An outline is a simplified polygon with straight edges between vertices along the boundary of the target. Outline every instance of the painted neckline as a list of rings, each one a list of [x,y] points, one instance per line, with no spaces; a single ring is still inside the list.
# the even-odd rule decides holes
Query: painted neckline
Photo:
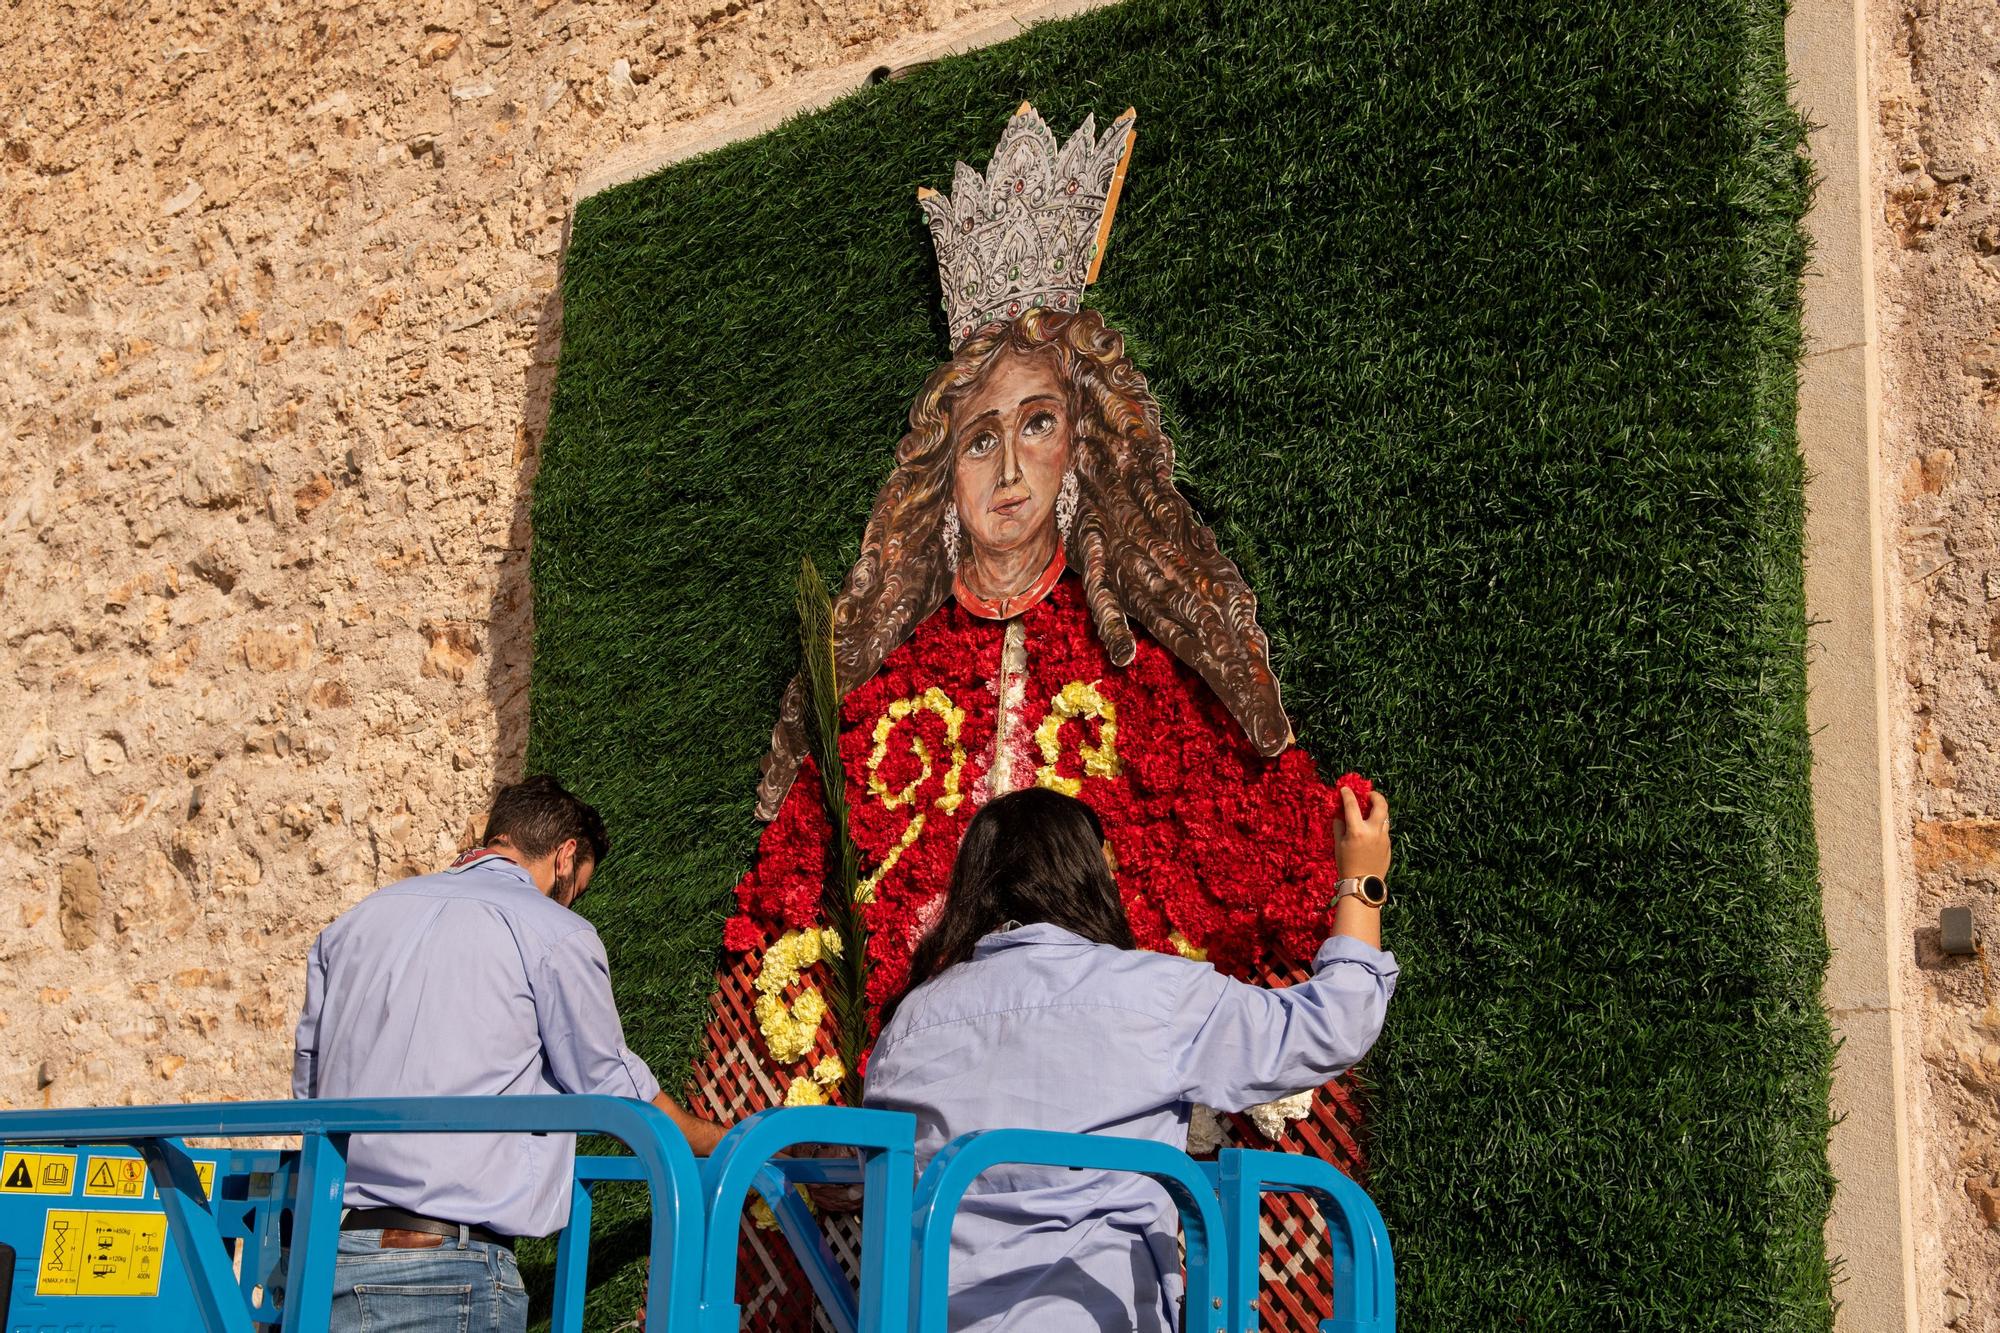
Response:
[[[1066,562],[1062,546],[1058,543],[1048,566],[1026,590],[1011,597],[992,599],[981,598],[966,583],[962,571],[954,576],[953,593],[960,606],[975,616],[990,620],[1010,620],[1046,599],[1056,586],[1066,569]]]

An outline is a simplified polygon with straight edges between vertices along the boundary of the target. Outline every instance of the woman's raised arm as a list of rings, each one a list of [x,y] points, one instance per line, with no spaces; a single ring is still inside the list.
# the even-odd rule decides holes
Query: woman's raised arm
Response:
[[[1296,985],[1275,990],[1236,981],[1210,969],[1189,970],[1186,987],[1174,1011],[1169,1039],[1177,1059],[1183,1099],[1227,1110],[1239,1110],[1318,1086],[1360,1061],[1380,1034],[1399,971],[1393,955],[1381,951],[1380,909],[1348,889],[1348,880],[1368,876],[1385,877],[1391,861],[1387,798],[1376,792],[1364,818],[1352,791],[1342,789],[1345,823],[1336,838],[1336,857],[1343,876],[1343,896],[1335,907],[1334,932],[1314,956],[1314,976]]]

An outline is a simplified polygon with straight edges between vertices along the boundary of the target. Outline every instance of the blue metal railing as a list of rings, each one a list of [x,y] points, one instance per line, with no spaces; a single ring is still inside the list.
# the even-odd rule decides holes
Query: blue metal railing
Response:
[[[1185,1248],[1187,1329],[1225,1333],[1213,1315],[1223,1309],[1224,1291],[1214,1280],[1210,1254],[1224,1239],[1220,1201],[1198,1165],[1184,1153],[1155,1141],[1021,1129],[1002,1129],[961,1135],[945,1146],[929,1165],[917,1192],[913,1236],[920,1257],[914,1333],[945,1333],[948,1295],[948,1266],[952,1220],[963,1198],[983,1173],[999,1165],[1016,1164],[1092,1169],[1145,1175],[1164,1185],[1181,1213]]]
[[[630,1148],[639,1176],[648,1186],[653,1217],[646,1333],[679,1333],[695,1327],[703,1221],[699,1168],[685,1140],[664,1113],[644,1102],[598,1096],[257,1102],[176,1107],[82,1109],[31,1113],[0,1113],[0,1144],[128,1143],[138,1148],[150,1167],[176,1255],[189,1276],[199,1327],[210,1333],[252,1333],[252,1311],[242,1296],[232,1259],[190,1160],[176,1138],[300,1135],[289,1260],[284,1276],[282,1333],[320,1333],[330,1319],[331,1284],[345,1181],[347,1140],[354,1133],[594,1133],[616,1138]]]
[[[902,1242],[911,1212],[914,1165],[915,1118],[907,1113],[823,1107],[762,1111],[733,1126],[708,1162],[705,1181],[708,1227],[703,1279],[701,1333],[729,1333],[739,1327],[740,1312],[734,1301],[737,1228],[751,1187],[766,1168],[784,1169],[777,1155],[793,1148],[819,1143],[860,1148],[863,1195],[861,1258],[854,1327],[858,1333],[900,1333],[908,1324],[911,1255]],[[765,1199],[797,1231],[797,1199],[789,1189],[780,1189],[778,1200]]]
[[[1358,1186],[1323,1160],[1290,1154],[1226,1150],[1210,1164],[1153,1141],[1011,1129],[965,1135],[945,1146],[916,1180],[913,1118],[902,1113],[823,1107],[763,1111],[734,1127],[710,1159],[696,1159],[666,1116],[648,1104],[599,1096],[243,1103],[0,1114],[0,1146],[127,1143],[138,1150],[151,1168],[171,1243],[192,1291],[189,1331],[251,1333],[253,1323],[280,1317],[283,1333],[324,1329],[328,1321],[349,1135],[356,1133],[597,1133],[623,1141],[633,1156],[580,1156],[567,1226],[558,1236],[552,1333],[583,1333],[594,1185],[608,1180],[645,1183],[653,1207],[645,1333],[721,1333],[739,1326],[734,1296],[739,1218],[752,1190],[768,1203],[824,1310],[839,1333],[943,1333],[948,1300],[950,1232],[960,1202],[986,1170],[1020,1164],[1138,1173],[1162,1183],[1180,1211],[1186,1241],[1188,1333],[1253,1333],[1258,1326],[1259,1205],[1266,1192],[1305,1193],[1326,1217],[1335,1316],[1321,1325],[1322,1333],[1394,1333],[1394,1267],[1382,1217]],[[794,1187],[819,1183],[863,1185],[859,1272],[851,1280]],[[207,1199],[181,1138],[301,1135],[300,1150],[226,1153],[214,1200]],[[834,1145],[856,1155],[832,1158],[784,1155],[809,1145]],[[247,1202],[241,1176],[266,1174],[262,1201]],[[289,1254],[280,1268],[281,1213],[292,1213]],[[230,1256],[229,1239],[245,1242],[240,1266]],[[282,1284],[286,1299],[276,1304],[266,1286]]]
[[[1384,1223],[1375,1205],[1354,1181],[1324,1160],[1296,1154],[1231,1149],[1218,1153],[1218,1162],[1204,1167],[1219,1193],[1228,1269],[1228,1317],[1222,1326],[1250,1333],[1258,1327],[1257,1298],[1260,1285],[1260,1206],[1265,1193],[1302,1193],[1314,1199],[1326,1223],[1332,1270],[1333,1318],[1320,1322],[1321,1333],[1392,1333],[1394,1326],[1394,1280],[1391,1248]]]

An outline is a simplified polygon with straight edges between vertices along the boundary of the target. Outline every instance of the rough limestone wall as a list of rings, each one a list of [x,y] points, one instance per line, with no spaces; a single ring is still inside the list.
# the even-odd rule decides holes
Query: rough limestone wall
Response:
[[[8,0],[0,23],[0,728],[0,1107],[285,1096],[304,952],[317,929],[380,882],[437,865],[465,841],[495,779],[519,775],[524,743],[530,624],[525,507],[560,331],[554,284],[574,180],[614,149],[704,114],[750,114],[786,93],[801,72],[869,58],[892,38],[1026,8],[987,0],[670,0],[651,5],[554,0],[288,3],[283,0]]]
[[[1925,1330],[2000,1331],[2000,1018],[1976,964],[1940,953],[1937,914],[1946,905],[1968,904],[2000,967],[2000,565],[2000,186],[2000,19],[1989,0],[1899,0],[1871,5],[1871,72],[1878,115],[1874,158],[1883,207],[1876,230],[1877,285],[1884,381],[1883,439],[1893,704],[1901,734],[1897,778],[1906,874],[1904,988],[1908,1006],[1919,1301]]]

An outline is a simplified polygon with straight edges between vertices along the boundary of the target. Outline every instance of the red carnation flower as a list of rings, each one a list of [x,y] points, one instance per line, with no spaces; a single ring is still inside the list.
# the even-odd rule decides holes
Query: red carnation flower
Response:
[[[744,952],[760,948],[765,940],[765,933],[749,915],[739,914],[728,919],[724,926],[723,943],[726,950],[733,952]]]

